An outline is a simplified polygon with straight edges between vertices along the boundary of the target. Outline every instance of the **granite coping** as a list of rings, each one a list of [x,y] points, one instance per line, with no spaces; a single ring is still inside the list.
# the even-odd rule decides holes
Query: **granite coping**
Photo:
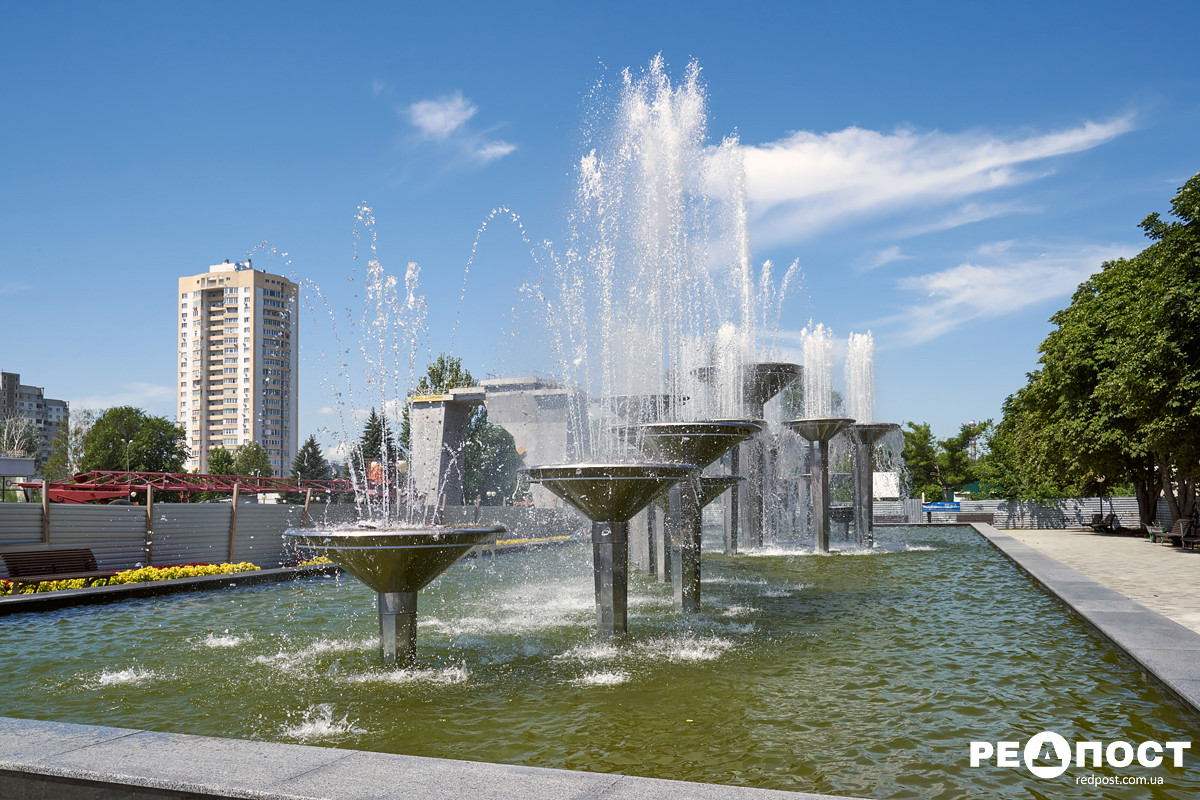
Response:
[[[442,800],[469,797],[473,800],[793,800],[839,800],[835,796],[522,766],[421,757],[259,741],[253,741],[0,717],[0,796],[80,797],[127,798],[207,797],[276,800]]]
[[[1200,634],[1164,616],[986,523],[965,523],[972,527],[1018,566],[1138,665],[1147,674],[1162,684],[1194,713],[1200,714]]]

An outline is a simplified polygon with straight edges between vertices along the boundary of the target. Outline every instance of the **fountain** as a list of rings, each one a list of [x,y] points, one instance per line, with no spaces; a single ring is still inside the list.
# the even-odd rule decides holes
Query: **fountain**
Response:
[[[628,624],[628,539],[629,521],[668,486],[689,476],[694,469],[691,464],[576,464],[528,467],[522,471],[530,481],[539,483],[576,508],[592,521],[593,568],[598,634],[607,637],[626,634]]]
[[[829,468],[829,441],[855,422],[852,418],[833,417],[832,362],[832,333],[821,324],[802,332],[805,364],[804,387],[805,418],[785,422],[787,427],[809,441],[811,447],[810,472],[810,487],[815,553],[827,553],[829,549],[830,525]]]
[[[900,429],[900,424],[873,422],[875,417],[874,368],[874,345],[872,333],[849,335],[845,368],[849,415],[857,420],[852,429],[852,448],[854,513],[854,525],[859,544],[868,547],[873,545],[874,454],[876,444],[887,434]]]
[[[669,502],[670,523],[663,530],[670,531],[672,572],[676,608],[686,613],[698,613],[700,608],[701,570],[701,512],[703,504],[698,472],[761,430],[759,425],[745,421],[704,421],[700,422],[654,423],[642,425],[642,446],[651,456],[673,462],[696,465],[691,481],[678,483],[670,489]],[[667,540],[663,541],[663,553],[667,552]],[[679,548],[675,547],[676,532],[679,539]],[[673,569],[677,560],[679,568]]]
[[[767,492],[766,480],[769,473],[766,444],[756,437],[730,450],[730,471],[735,474],[743,471],[743,461],[748,479],[728,496],[723,535],[725,553],[730,556],[738,552],[739,538],[744,537],[749,546],[760,547],[763,543],[764,509]],[[724,374],[724,370],[712,366],[699,368],[693,372],[706,385],[720,387],[724,384],[731,384],[740,411],[761,426],[765,426],[764,405],[802,375],[801,365],[781,362],[756,362],[740,365],[735,378]]]
[[[337,564],[376,592],[380,627],[380,647],[383,664],[390,667],[408,667],[416,661],[417,593],[453,564],[472,547],[487,541],[506,530],[502,525],[470,528],[441,528],[333,530],[306,531],[290,530],[284,534],[294,538],[301,547],[314,550]]]

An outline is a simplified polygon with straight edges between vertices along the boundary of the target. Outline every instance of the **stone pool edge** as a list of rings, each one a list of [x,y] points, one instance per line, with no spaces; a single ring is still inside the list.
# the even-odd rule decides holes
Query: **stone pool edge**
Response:
[[[1145,674],[1162,685],[1194,714],[1200,717],[1200,634],[1193,631],[1027,545],[986,523],[961,523],[972,528],[1141,668]]]
[[[79,724],[0,717],[0,797],[52,797],[62,800],[182,800],[186,798],[240,798],[244,800],[447,800],[469,796],[473,800],[556,800],[563,798],[594,800],[857,800],[846,797],[555,769],[336,749],[325,747],[155,732]]]

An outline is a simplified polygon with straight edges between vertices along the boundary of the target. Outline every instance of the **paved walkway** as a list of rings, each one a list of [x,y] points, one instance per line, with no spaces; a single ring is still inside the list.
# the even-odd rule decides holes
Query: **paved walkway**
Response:
[[[1032,530],[1006,529],[1002,532],[1123,595],[1200,634],[1200,550],[1190,550],[1158,544],[1138,536],[1096,533],[1085,530]]]

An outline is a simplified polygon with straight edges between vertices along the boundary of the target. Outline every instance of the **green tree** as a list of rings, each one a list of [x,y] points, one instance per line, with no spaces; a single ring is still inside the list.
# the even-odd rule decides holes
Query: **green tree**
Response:
[[[1155,522],[1157,499],[1165,494],[1175,516],[1190,516],[1196,508],[1196,488],[1200,470],[1200,440],[1193,434],[1200,422],[1200,285],[1200,177],[1194,175],[1171,200],[1173,222],[1165,222],[1156,214],[1149,214],[1140,225],[1153,243],[1133,258],[1107,262],[1075,291],[1069,306],[1050,318],[1056,326],[1040,347],[1039,369],[1029,375],[1027,384],[1006,403],[1005,414],[994,436],[990,480],[1004,483],[1005,493],[1034,498],[1050,490],[1070,494],[1102,493],[1117,484],[1132,484],[1143,522]]]
[[[235,460],[233,454],[221,446],[210,448],[208,455],[207,462],[207,473],[213,475],[230,475],[237,474],[235,466]]]
[[[935,464],[935,478],[944,500],[952,500],[954,493],[975,482],[978,478],[975,468],[975,459],[971,458],[970,447],[989,427],[990,421],[972,425],[964,423],[956,435],[939,441]]]
[[[906,422],[904,430],[904,444],[902,455],[907,474],[908,489],[909,495],[914,497],[922,495],[929,497],[940,496],[941,490],[936,478],[937,460],[936,444],[929,423]]]
[[[310,435],[301,447],[292,463],[290,477],[294,480],[329,480],[332,476],[332,471],[314,435]],[[289,502],[293,503],[302,502],[304,498],[304,494],[288,492],[281,498],[281,502]]]
[[[464,498],[469,504],[479,497],[484,505],[498,505],[505,499],[512,498],[517,486],[517,471],[524,463],[517,450],[512,436],[505,429],[489,423],[485,409],[481,407],[472,416],[468,424],[464,452],[464,471],[463,480]]]
[[[166,418],[148,415],[142,410],[127,405],[106,410],[95,421],[84,438],[84,450],[79,466],[80,471],[105,470],[126,470],[152,472],[181,472],[188,455],[183,429],[169,422]]]
[[[362,463],[368,464],[373,460],[381,461],[388,460],[394,460],[397,450],[392,430],[387,418],[372,408],[368,419],[365,424],[356,450]]]
[[[233,453],[233,474],[242,476],[259,477],[273,477],[274,471],[270,459],[262,445],[257,442],[252,441],[238,446]]]

